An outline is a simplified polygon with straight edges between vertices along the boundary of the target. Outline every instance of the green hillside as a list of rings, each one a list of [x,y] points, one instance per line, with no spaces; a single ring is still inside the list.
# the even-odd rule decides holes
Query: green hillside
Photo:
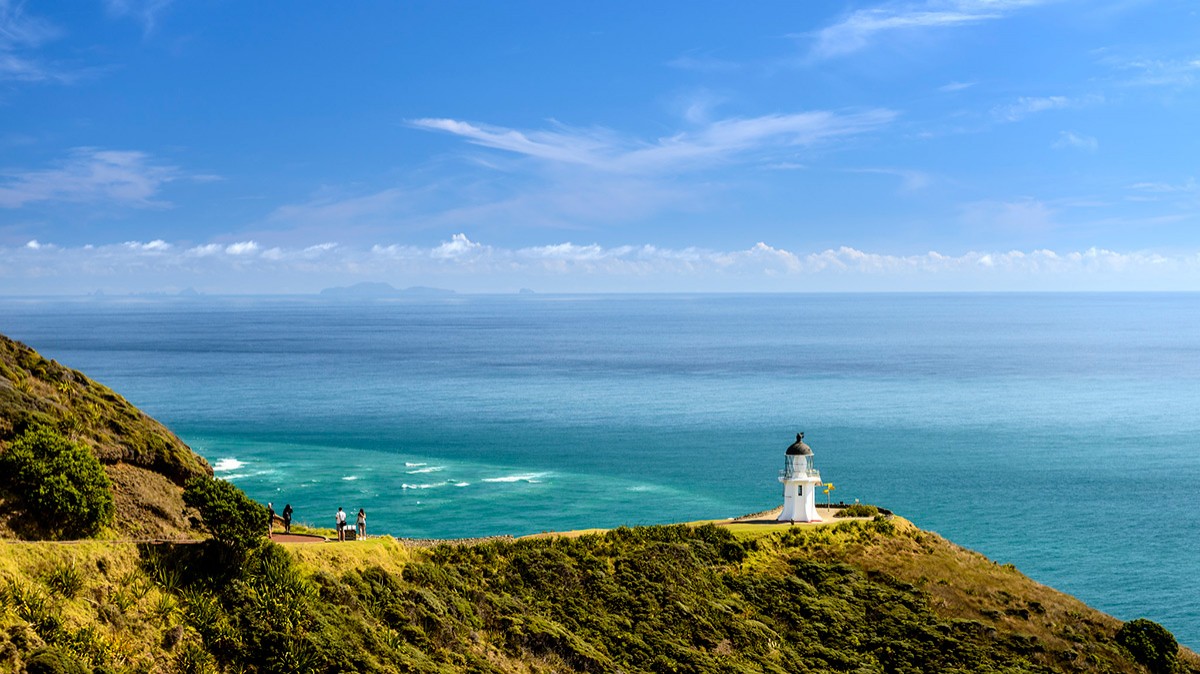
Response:
[[[188,535],[190,528],[181,499],[182,485],[190,476],[212,474],[206,462],[164,426],[148,416],[107,387],[78,372],[47,359],[25,345],[0,335],[0,450],[30,427],[44,426],[87,448],[100,460],[111,482],[117,513],[111,529],[118,536],[140,538],[175,538]],[[13,536],[21,526],[12,519],[17,513],[13,507],[4,507],[6,495],[0,492],[0,535]]]
[[[1122,623],[898,518],[743,535],[712,525],[621,529],[597,534],[418,548],[388,538],[352,543],[263,545],[239,554],[210,543],[165,545],[28,543],[0,546],[0,671],[14,671],[42,656],[88,669],[38,671],[238,672],[1200,672],[1200,661],[1153,623]]]

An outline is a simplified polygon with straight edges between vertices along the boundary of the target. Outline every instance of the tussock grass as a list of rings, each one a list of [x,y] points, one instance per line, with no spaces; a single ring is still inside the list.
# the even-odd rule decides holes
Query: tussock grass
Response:
[[[602,672],[687,671],[1078,671],[1145,672],[1114,639],[1121,623],[1003,566],[896,517],[817,526],[753,525],[744,528],[678,525],[427,548],[385,537],[349,543],[266,546],[212,585],[186,568],[205,546],[137,546],[112,542],[3,544],[0,553],[0,668],[20,671],[19,659],[48,646],[88,665],[119,671],[331,671],[341,666],[360,671]],[[1191,671],[1200,672],[1200,661],[1186,649],[1180,656]]]
[[[174,600],[157,588],[141,566],[137,549],[133,544],[93,541],[78,543],[35,542],[0,543],[0,671],[18,671],[10,658],[7,663],[2,659],[16,650],[57,649],[90,667],[105,665],[120,671],[170,671],[168,655],[161,646],[164,634],[179,622],[174,614],[162,612],[161,606]]]

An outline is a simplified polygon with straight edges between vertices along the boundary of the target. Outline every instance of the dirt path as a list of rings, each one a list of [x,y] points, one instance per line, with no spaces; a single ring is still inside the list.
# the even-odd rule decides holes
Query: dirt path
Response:
[[[325,538],[321,536],[301,534],[279,533],[273,533],[270,539],[272,542],[281,543],[320,543],[327,542]]]

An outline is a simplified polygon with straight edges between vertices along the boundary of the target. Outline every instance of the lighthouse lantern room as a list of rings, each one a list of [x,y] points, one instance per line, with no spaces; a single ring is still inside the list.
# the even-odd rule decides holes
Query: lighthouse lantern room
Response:
[[[803,442],[804,434],[798,432],[795,443],[787,448],[785,456],[785,468],[779,472],[779,481],[784,485],[784,504],[777,521],[800,522],[816,522],[823,521],[816,511],[815,500],[815,492],[821,481],[819,472],[814,468],[812,449]]]

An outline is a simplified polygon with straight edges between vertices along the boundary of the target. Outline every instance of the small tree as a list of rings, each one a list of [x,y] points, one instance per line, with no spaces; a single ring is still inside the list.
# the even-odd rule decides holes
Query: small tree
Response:
[[[257,546],[264,540],[268,524],[268,512],[265,507],[249,498],[246,494],[229,482],[206,476],[197,476],[186,481],[183,497],[184,503],[199,510],[205,528],[216,540],[234,549],[245,551]]]
[[[1116,635],[1116,641],[1130,652],[1136,662],[1143,665],[1153,674],[1172,674],[1180,670],[1178,658],[1179,646],[1173,635],[1166,629],[1157,623],[1140,617],[1124,624]]]
[[[0,456],[0,481],[17,500],[24,513],[16,528],[31,535],[59,539],[94,536],[113,522],[114,503],[111,483],[98,459],[86,448],[65,438],[49,427],[34,427],[19,435]]]

